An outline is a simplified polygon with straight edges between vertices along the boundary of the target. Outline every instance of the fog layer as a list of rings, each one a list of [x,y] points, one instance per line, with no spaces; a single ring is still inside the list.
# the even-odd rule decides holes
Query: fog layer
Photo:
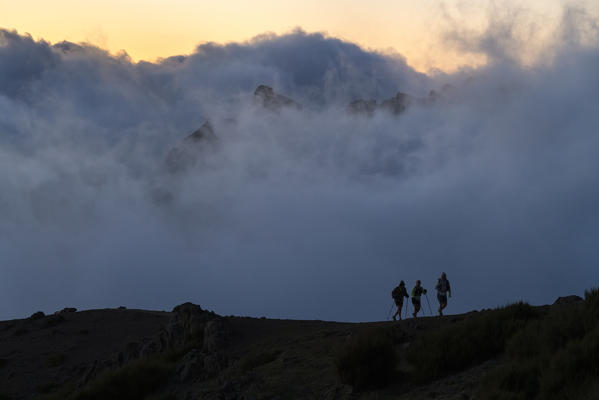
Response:
[[[359,321],[384,319],[391,302],[390,291],[403,278],[410,289],[417,278],[430,290],[445,270],[455,291],[448,312],[464,312],[522,299],[538,304],[552,302],[557,296],[581,292],[599,282],[599,238],[599,55],[597,23],[579,10],[566,10],[563,23],[535,61],[522,64],[513,30],[493,24],[481,34],[452,32],[447,41],[466,50],[488,55],[487,65],[450,74],[424,74],[414,71],[401,56],[377,53],[326,35],[295,31],[283,36],[265,35],[244,43],[200,45],[193,54],[149,63],[132,63],[125,54],[115,55],[85,44],[62,43],[53,45],[11,31],[0,32],[0,319],[23,317],[39,309],[48,312],[67,306],[82,308],[125,306],[164,309],[189,300],[222,314]],[[164,167],[168,152],[209,118],[219,141],[200,150],[198,164],[174,175]],[[437,92],[436,102],[414,105],[397,117],[381,111],[370,117],[348,113],[346,105],[357,98],[384,100],[399,91],[425,99],[431,89]],[[303,104],[302,110],[265,111],[253,101],[253,90],[263,83]],[[435,295],[429,295],[434,311]]]

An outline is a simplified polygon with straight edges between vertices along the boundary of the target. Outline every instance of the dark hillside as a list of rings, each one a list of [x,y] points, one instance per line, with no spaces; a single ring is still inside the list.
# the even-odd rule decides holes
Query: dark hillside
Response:
[[[518,303],[497,309],[458,315],[412,319],[396,322],[346,323],[219,316],[189,303],[176,307],[171,313],[133,310],[99,310],[69,313],[0,323],[0,399],[201,399],[486,399],[571,398],[595,398],[598,378],[597,291],[592,291],[585,298],[551,306],[536,307]]]

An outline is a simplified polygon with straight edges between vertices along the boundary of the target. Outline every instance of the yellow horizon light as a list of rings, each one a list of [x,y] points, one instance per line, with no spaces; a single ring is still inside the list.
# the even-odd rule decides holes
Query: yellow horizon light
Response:
[[[135,61],[143,60],[152,61],[176,55],[192,53],[197,45],[208,42],[224,43],[231,42],[243,42],[265,32],[284,34],[299,27],[308,32],[324,32],[331,36],[355,43],[366,49],[398,53],[404,56],[409,64],[417,70],[425,72],[437,69],[450,72],[462,66],[474,66],[484,63],[484,56],[462,52],[449,46],[442,40],[444,32],[453,24],[465,29],[480,29],[485,23],[485,15],[490,3],[470,4],[454,0],[441,5],[436,1],[413,2],[398,0],[372,0],[367,4],[357,0],[309,0],[284,2],[268,0],[225,0],[219,3],[194,0],[85,0],[21,0],[17,3],[0,0],[1,28],[17,30],[21,34],[29,33],[37,40],[41,39],[54,43],[65,40],[77,43],[85,42],[103,48],[114,54],[124,51]],[[559,14],[558,0],[543,2],[534,0],[530,3],[551,17]]]

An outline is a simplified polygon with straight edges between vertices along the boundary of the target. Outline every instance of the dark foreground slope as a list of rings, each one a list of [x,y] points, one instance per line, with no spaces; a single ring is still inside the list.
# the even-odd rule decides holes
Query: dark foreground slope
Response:
[[[587,293],[587,300],[546,307],[534,307],[519,303],[499,309],[452,316],[412,319],[400,322],[346,323],[221,317],[188,302],[168,313],[134,310],[95,310],[0,322],[0,399],[288,399],[471,399],[597,398],[595,390],[599,377],[598,349],[599,294]]]

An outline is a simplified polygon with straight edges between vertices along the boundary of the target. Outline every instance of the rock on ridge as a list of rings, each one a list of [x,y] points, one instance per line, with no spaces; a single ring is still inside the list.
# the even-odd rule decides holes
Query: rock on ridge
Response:
[[[213,127],[210,121],[206,121],[201,127],[189,135],[179,144],[170,150],[167,156],[166,163],[167,171],[172,174],[180,173],[196,165],[200,159],[199,154],[207,147],[214,147],[218,140]]]
[[[552,304],[555,305],[568,305],[581,302],[585,301],[579,296],[575,295],[570,295],[568,296],[558,297],[554,303]]]
[[[259,85],[256,89],[254,93],[254,99],[256,103],[265,108],[272,111],[279,111],[286,108],[290,108],[298,110],[302,109],[301,105],[290,98],[282,95],[275,92],[273,88],[265,85]]]
[[[361,114],[371,116],[374,114],[378,107],[377,100],[373,99],[363,100],[365,99],[359,99],[351,102],[348,106],[348,112],[355,114]]]
[[[213,312],[204,310],[198,305],[188,302],[175,307],[167,324],[157,333],[138,342],[130,342],[110,360],[94,360],[85,373],[79,385],[83,386],[103,372],[108,369],[120,367],[130,362],[157,354],[162,354],[174,350],[189,349],[178,365],[177,370],[182,381],[195,380],[214,376],[227,366],[228,362],[222,351],[230,340],[229,331],[224,319]]]

